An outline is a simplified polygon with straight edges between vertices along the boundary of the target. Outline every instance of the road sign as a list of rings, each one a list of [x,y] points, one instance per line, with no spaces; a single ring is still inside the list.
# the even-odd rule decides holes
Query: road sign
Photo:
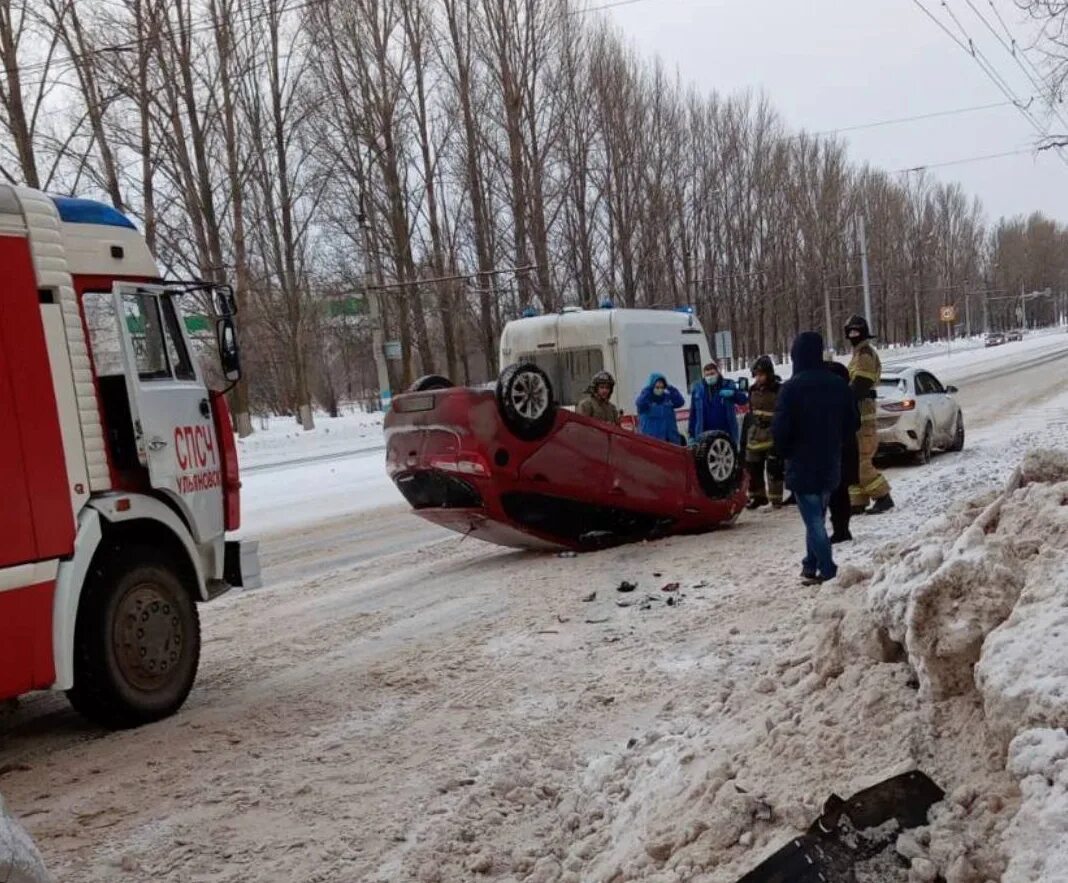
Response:
[[[715,358],[720,359],[733,359],[733,347],[732,332],[728,330],[724,331],[716,331],[713,335],[713,349]]]
[[[401,360],[402,356],[401,341],[386,341],[383,345],[385,356],[388,360],[397,361]]]
[[[952,305],[948,305],[940,307],[940,318],[942,322],[952,323],[956,321],[957,315],[956,307]]]

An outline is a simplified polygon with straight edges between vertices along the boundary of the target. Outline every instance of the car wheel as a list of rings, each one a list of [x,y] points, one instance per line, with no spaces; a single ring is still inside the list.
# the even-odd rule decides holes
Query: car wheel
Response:
[[[128,548],[122,558],[104,562],[87,584],[79,604],[74,640],[75,682],[66,695],[76,711],[104,727],[117,729],[137,726],[172,715],[184,702],[195,680],[200,654],[200,631],[196,605],[173,563],[160,551],[146,548]]]
[[[729,434],[721,431],[713,431],[702,435],[694,449],[695,464],[698,478],[702,488],[708,496],[714,499],[726,499],[737,491],[741,477],[743,464],[737,447]]]
[[[525,440],[535,440],[547,434],[554,423],[557,408],[549,376],[535,364],[523,363],[510,366],[501,373],[496,386],[496,399],[503,422],[514,435]]]
[[[958,452],[963,450],[965,442],[965,428],[962,413],[958,413],[957,417],[956,426],[952,443],[949,450],[954,452]]]
[[[408,392],[421,392],[446,389],[454,387],[454,385],[450,379],[442,375],[434,374],[429,374],[421,377],[414,381],[409,387]]]
[[[916,464],[923,465],[929,464],[932,456],[933,436],[933,430],[932,426],[929,422],[925,428],[923,437],[920,448],[915,455]]]

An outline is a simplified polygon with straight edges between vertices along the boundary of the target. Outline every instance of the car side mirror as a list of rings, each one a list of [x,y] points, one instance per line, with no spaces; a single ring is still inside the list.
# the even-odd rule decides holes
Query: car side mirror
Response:
[[[220,318],[217,323],[217,341],[221,367],[226,380],[235,384],[241,377],[240,352],[236,329],[232,316],[227,315]]]
[[[738,389],[744,392],[748,392],[749,388],[749,378],[743,377],[738,379],[737,384]]]
[[[950,385],[945,388],[946,394],[954,394],[958,392],[958,387]]]

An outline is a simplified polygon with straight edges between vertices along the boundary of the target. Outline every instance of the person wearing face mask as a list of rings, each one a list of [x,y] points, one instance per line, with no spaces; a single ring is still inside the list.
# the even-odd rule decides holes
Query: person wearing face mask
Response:
[[[729,433],[737,446],[739,440],[739,428],[735,409],[736,405],[748,404],[748,395],[737,387],[734,382],[722,376],[717,362],[711,361],[704,366],[702,379],[691,388],[691,406],[688,426],[690,443],[695,445],[703,433],[717,430]]]
[[[683,395],[674,387],[668,384],[666,377],[662,374],[655,372],[650,375],[647,385],[636,399],[636,408],[639,419],[638,429],[641,434],[656,438],[674,444],[680,444],[680,434],[677,426],[675,410],[686,404]]]
[[[844,331],[854,351],[848,367],[850,388],[859,407],[861,424],[857,437],[859,464],[857,482],[849,487],[850,502],[854,513],[880,514],[894,507],[889,483],[872,463],[878,448],[876,416],[875,387],[881,376],[881,361],[871,341],[872,335],[865,317],[854,315],[847,320]],[[873,504],[868,508],[869,500]]]
[[[619,424],[621,415],[619,410],[610,400],[614,390],[615,382],[613,377],[608,371],[599,371],[592,378],[585,397],[577,404],[576,413],[616,425]]]

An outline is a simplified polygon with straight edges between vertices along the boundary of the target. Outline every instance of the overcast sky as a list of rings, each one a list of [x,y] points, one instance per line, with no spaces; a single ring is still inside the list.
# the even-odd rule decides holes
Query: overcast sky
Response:
[[[635,0],[629,4],[590,14],[609,16],[646,56],[660,55],[668,68],[705,90],[728,94],[747,89],[763,90],[789,126],[821,131],[884,120],[1007,101],[979,66],[909,0]],[[1013,105],[993,109],[846,133],[851,157],[891,171],[1032,147],[1039,136]],[[1028,213],[1036,209],[1068,223],[1068,165],[1051,153],[1028,154],[931,169],[942,181],[959,181],[969,194],[980,196],[990,216]],[[946,0],[965,31],[1022,99],[1036,92],[1019,65],[994,38],[964,0]],[[1034,29],[1010,0],[992,0],[1007,25],[1022,45],[1033,37]],[[961,33],[939,0],[920,0],[956,34]],[[972,0],[974,6],[1003,34],[988,0]],[[1031,108],[1043,123],[1047,118],[1037,100]],[[1054,121],[1052,132],[1067,132],[1068,127]],[[1032,51],[1031,60],[1040,67],[1043,59]],[[590,7],[609,0],[590,0]]]

